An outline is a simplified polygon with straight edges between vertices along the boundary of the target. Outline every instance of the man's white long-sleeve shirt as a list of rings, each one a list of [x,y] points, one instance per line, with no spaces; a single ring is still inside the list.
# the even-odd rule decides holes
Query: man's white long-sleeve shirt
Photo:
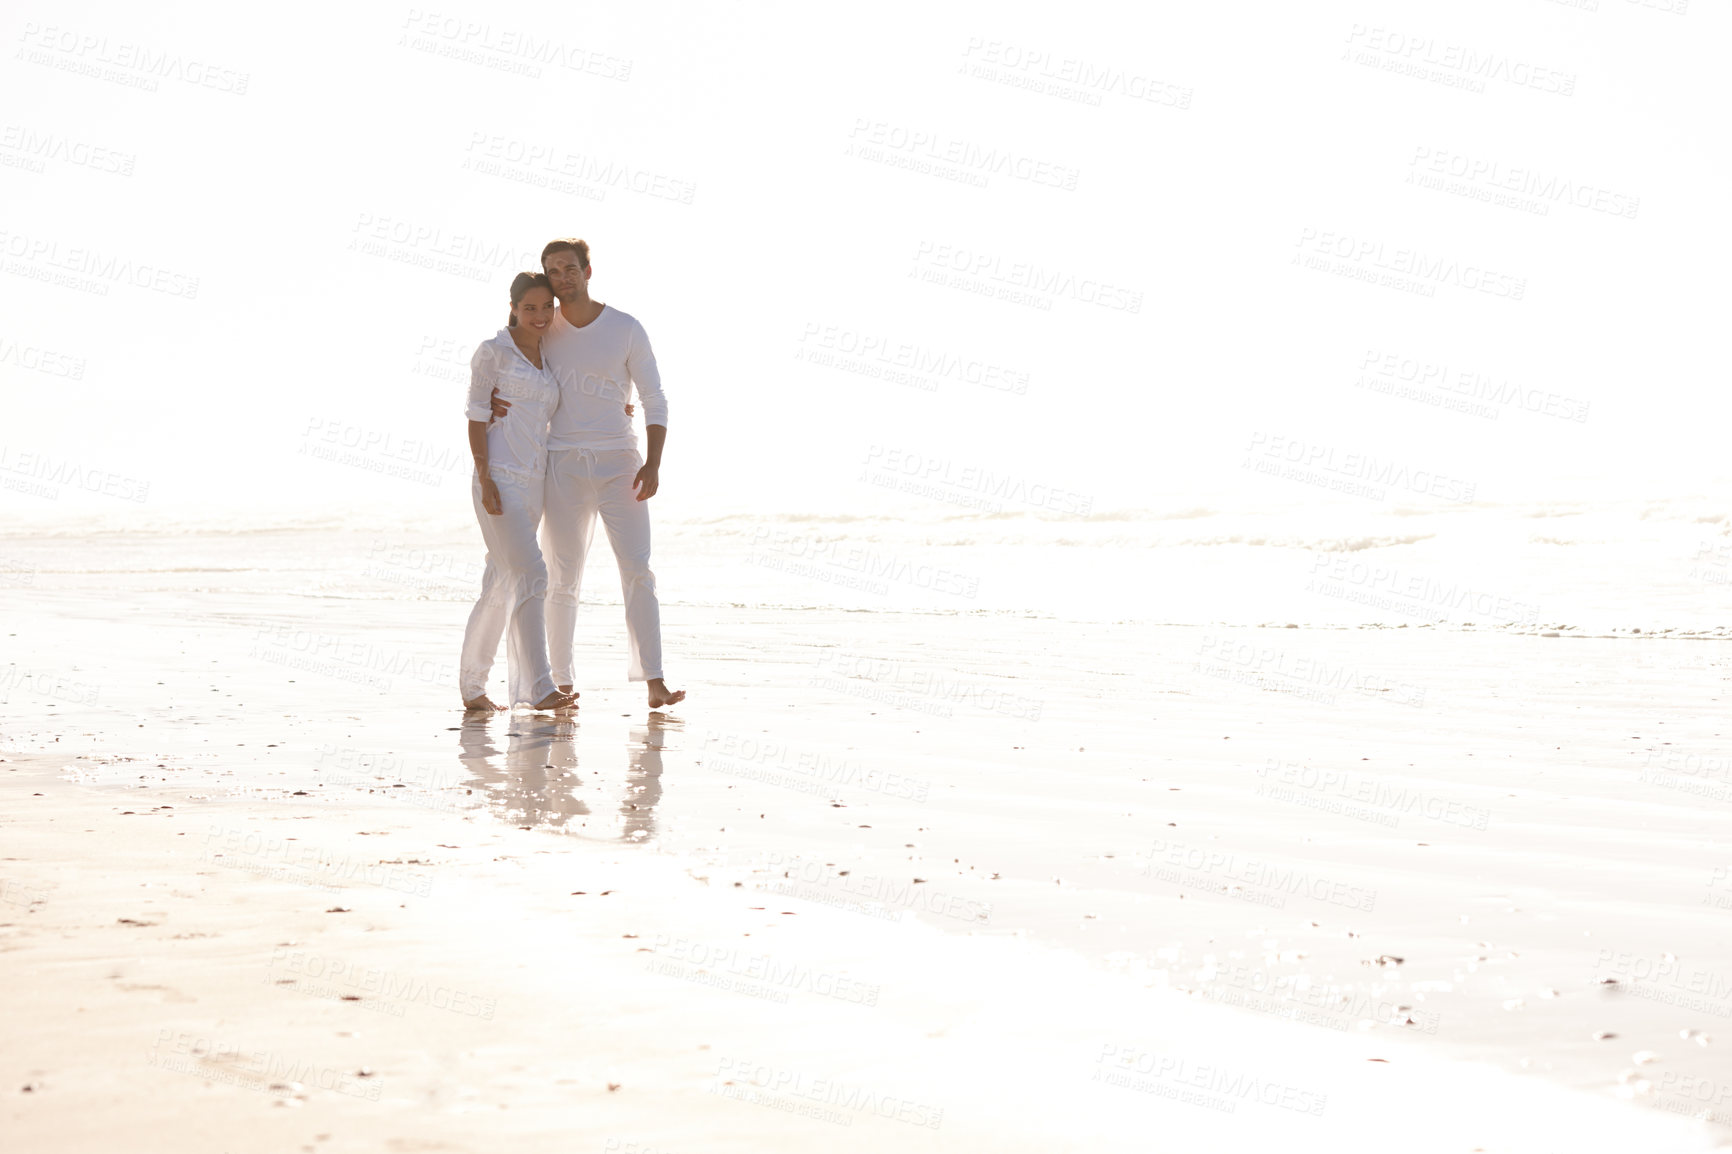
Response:
[[[547,450],[582,448],[595,450],[636,449],[637,441],[630,416],[624,412],[635,384],[647,424],[667,426],[667,407],[654,357],[644,328],[633,316],[606,305],[596,319],[579,329],[557,312],[541,345],[544,363],[560,384],[560,402],[551,420]]]

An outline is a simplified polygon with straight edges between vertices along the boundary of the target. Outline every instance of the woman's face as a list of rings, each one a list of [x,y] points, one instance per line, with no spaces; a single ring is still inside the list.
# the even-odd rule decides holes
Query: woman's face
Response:
[[[537,286],[527,290],[514,307],[519,327],[544,335],[553,317],[555,306],[553,294],[546,288]]]

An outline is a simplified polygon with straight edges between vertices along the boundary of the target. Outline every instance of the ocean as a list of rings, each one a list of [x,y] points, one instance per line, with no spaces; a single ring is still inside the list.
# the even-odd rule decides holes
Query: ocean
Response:
[[[1723,636],[1732,617],[1732,518],[1722,500],[1705,496],[1571,503],[1324,506],[1175,501],[1167,508],[1060,515],[1035,511],[967,512],[932,508],[900,515],[760,514],[655,517],[655,570],[664,604],[947,614],[1025,614],[1067,620],[1203,625],[1424,628]],[[222,596],[244,593],[359,600],[471,602],[478,590],[485,552],[468,508],[408,521],[387,511],[174,519],[138,513],[0,522],[0,591],[86,590],[116,596],[158,588],[195,589],[209,609],[220,612]],[[586,573],[585,603],[619,604],[611,558],[599,527]]]

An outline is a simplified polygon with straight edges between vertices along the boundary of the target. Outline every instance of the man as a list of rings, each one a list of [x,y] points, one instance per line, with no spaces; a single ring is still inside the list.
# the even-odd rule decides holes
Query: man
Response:
[[[659,607],[649,563],[651,535],[646,501],[657,493],[668,410],[647,334],[635,318],[589,296],[590,252],[584,240],[567,238],[548,243],[541,260],[560,306],[541,344],[543,362],[560,384],[560,401],[550,425],[541,544],[549,575],[546,615],[549,655],[555,682],[569,692],[574,683],[573,656],[575,621],[584,563],[598,514],[619,562],[630,649],[627,679],[647,681],[649,707],[656,709],[684,700],[685,691],[669,691],[663,678]],[[648,453],[640,457],[627,409],[634,384],[644,407]],[[503,418],[511,405],[494,395],[494,414]]]

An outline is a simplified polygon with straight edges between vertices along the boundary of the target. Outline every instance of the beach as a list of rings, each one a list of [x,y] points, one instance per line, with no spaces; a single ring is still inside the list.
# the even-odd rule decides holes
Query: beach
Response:
[[[1567,620],[1377,621],[1171,621],[988,607],[941,588],[918,605],[806,575],[778,605],[666,598],[665,628],[691,702],[653,715],[626,682],[617,592],[603,587],[578,619],[582,706],[574,719],[523,714],[466,722],[455,704],[454,662],[472,561],[454,539],[321,529],[174,537],[175,567],[148,536],[10,537],[5,554],[32,582],[6,615],[4,972],[18,995],[0,1058],[11,1081],[5,1127],[27,1149],[775,1150],[1355,1149],[1392,1139],[1417,1150],[1708,1150],[1732,1140],[1722,1024],[1732,1013],[1732,885],[1715,847],[1732,793],[1720,727],[1728,644],[1696,620],[1574,627]],[[760,526],[671,531],[662,568],[691,589],[714,558],[681,541],[770,539]],[[949,573],[987,572],[992,546],[895,542],[880,546]],[[1292,568],[1307,552],[1266,550]]]
[[[508,7],[351,4],[254,11],[76,2],[13,12],[0,149],[0,981],[0,1154],[711,1154],[717,1152],[1688,1154],[1732,1148],[1732,745],[1725,728],[1732,670],[1732,395],[1703,373],[1723,358],[1725,204],[1723,6],[1674,0],[1476,5],[577,6],[533,1]],[[532,516],[556,595],[583,569],[572,672],[558,605],[547,673],[575,680],[575,713],[466,716],[478,664],[464,631],[482,588],[538,588]],[[493,521],[476,475],[499,468],[512,501]],[[515,410],[472,422],[502,379]],[[503,651],[485,692],[506,699]]]

